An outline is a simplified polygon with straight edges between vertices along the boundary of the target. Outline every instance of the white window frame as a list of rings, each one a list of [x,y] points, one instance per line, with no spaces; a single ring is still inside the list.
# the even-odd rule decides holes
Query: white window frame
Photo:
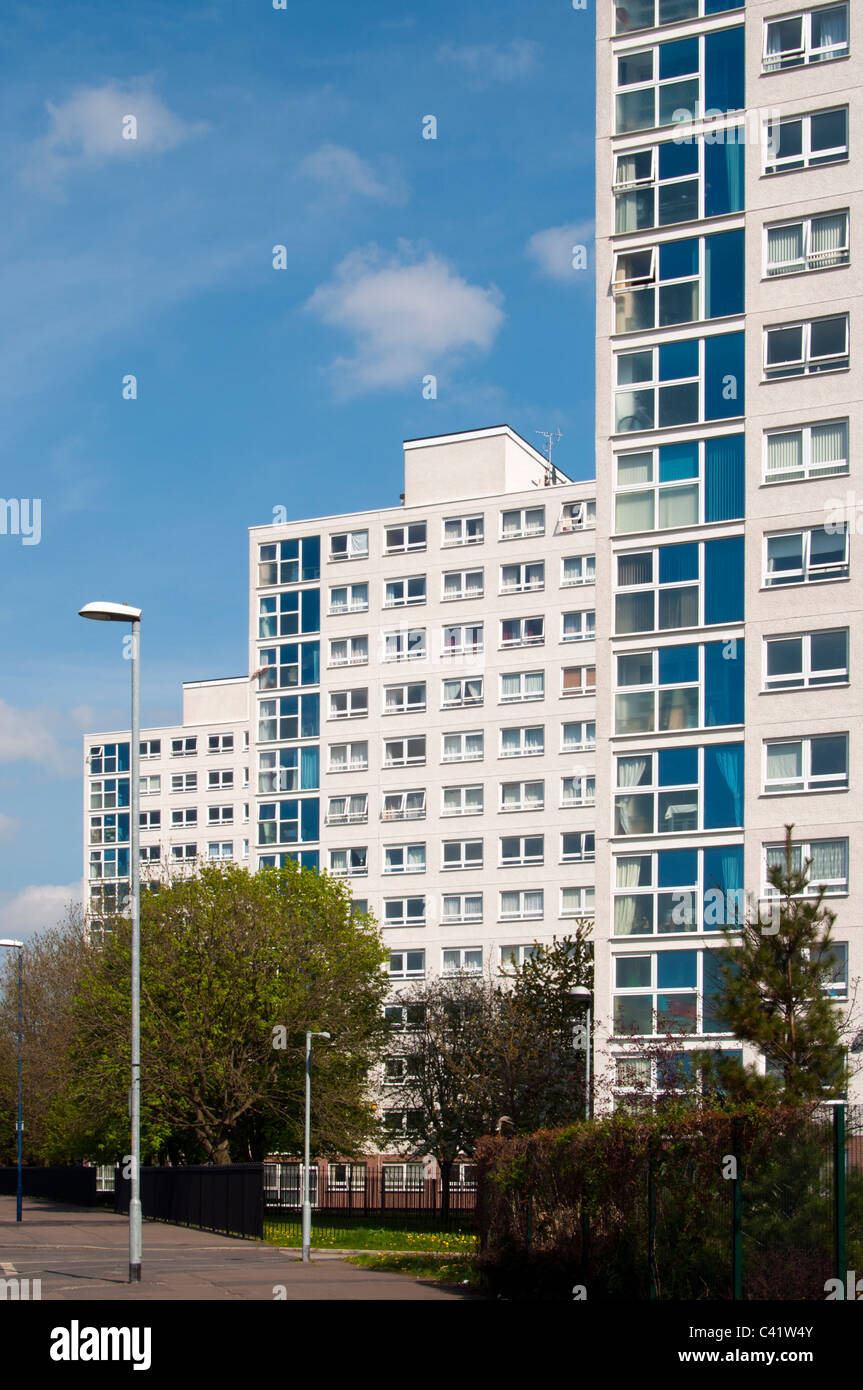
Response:
[[[545,700],[545,670],[537,671],[508,671],[500,673],[499,704],[510,704],[531,702]],[[539,676],[541,681],[541,690],[537,693],[526,693],[526,680]],[[505,695],[503,688],[505,679],[509,680],[518,679],[519,685],[518,693]]]
[[[596,523],[596,498],[589,498],[563,503],[557,528],[557,533],[564,534],[595,527]]]
[[[596,667],[592,664],[561,667],[561,698],[572,698],[595,695],[596,691]],[[578,685],[566,685],[567,673],[580,672],[581,679]],[[592,672],[592,682],[589,678]]]
[[[850,784],[850,739],[846,730],[834,733],[763,740],[762,791],[763,795],[795,795],[809,792],[847,790]],[[830,737],[835,738],[844,737],[846,750],[844,783],[838,779],[840,774],[822,774],[814,776],[811,771],[813,742],[819,737],[824,738]],[[799,786],[788,786],[789,779],[767,781],[768,750],[774,746],[801,744],[801,773]]]
[[[766,635],[763,640],[762,689],[766,692],[819,688],[823,686],[844,685],[850,683],[850,632],[848,628],[828,628],[822,629]],[[811,656],[811,638],[825,634],[844,633],[846,638],[846,649],[847,657],[845,667],[819,670],[814,681]],[[791,640],[801,641],[801,665],[799,671],[800,680],[796,681],[797,672],[788,672],[779,677],[769,677],[768,672],[768,656],[771,643],[787,642]]]
[[[227,806],[209,806],[207,809],[207,826],[229,825],[234,823],[234,808],[232,804]]]
[[[197,790],[197,772],[187,773],[171,774],[171,781],[170,792],[174,794],[178,793],[182,794]]]
[[[477,893],[446,894],[442,895],[442,907],[441,924],[445,926],[465,924],[475,924],[483,921],[483,895],[481,891]]]
[[[561,557],[561,567],[560,588],[578,587],[590,584],[595,584],[596,580],[595,565],[595,553],[589,554]],[[567,563],[579,562],[576,566],[582,573],[580,578],[567,577],[565,568]]]
[[[484,514],[467,514],[463,516],[442,518],[442,548],[484,543]],[[458,523],[459,533],[457,537],[447,536],[447,527],[452,531]],[[475,534],[470,534],[472,529]]]
[[[561,615],[561,635],[560,639],[562,643],[591,640],[596,637],[595,622],[595,609],[573,610],[564,611]],[[580,621],[573,625],[574,631],[567,633],[566,628],[566,622],[568,618],[572,619],[576,618]]]
[[[504,889],[499,891],[498,921],[502,923],[516,921],[542,920],[544,916],[544,889]],[[528,908],[525,901],[528,896],[538,899],[538,903],[532,905]]]
[[[527,562],[501,563],[500,571],[499,594],[504,595],[545,590],[545,560]],[[507,577],[508,572],[513,572]]]
[[[441,684],[441,709],[460,708],[464,707],[479,706],[484,703],[484,680],[482,676],[464,677],[445,678]],[[447,687],[455,687],[459,687],[459,697],[455,699],[447,699]],[[469,684],[479,686],[479,692],[474,695],[468,695],[464,692]]]
[[[384,913],[382,926],[387,927],[398,926],[405,927],[426,925],[427,909],[425,894],[408,894],[400,897],[384,899]],[[421,905],[421,915],[418,911],[410,916],[406,907],[412,903]],[[403,909],[399,914],[388,914],[388,909],[399,906]]]
[[[339,616],[351,613],[366,612],[369,608],[369,586],[368,581],[363,581],[338,585],[329,587],[327,612],[329,616]],[[342,592],[346,595],[343,603],[336,603],[334,596]]]
[[[780,589],[790,586],[827,582],[847,579],[850,573],[849,558],[849,536],[847,523],[828,531],[826,527],[810,527],[781,532],[765,533],[764,538],[763,567],[763,588]],[[801,564],[800,569],[769,571],[770,540],[801,536]],[[813,534],[820,532],[836,536],[844,535],[844,562],[812,565],[811,560]],[[785,575],[796,576],[786,580],[776,577]]]
[[[385,663],[427,659],[427,632],[425,628],[400,628],[383,631],[383,646],[382,659]]]
[[[170,830],[181,830],[189,828],[197,828],[198,822],[198,812],[197,807],[192,807],[188,808],[175,808],[170,811]]]
[[[524,835],[500,836],[498,846],[498,868],[540,866],[544,864],[544,834],[541,832],[534,835]],[[504,844],[508,841],[516,841],[517,849],[515,854],[505,855],[504,850]],[[528,842],[539,842],[539,847],[529,852],[527,848]]]
[[[384,701],[381,715],[385,716],[423,712],[427,709],[427,683],[423,681],[391,683],[384,687]],[[422,691],[422,699],[409,700],[410,691]],[[401,697],[397,703],[391,703],[389,697],[393,694]]]
[[[390,978],[423,978],[425,974],[425,948],[407,948],[399,951],[390,951],[390,955],[388,967],[388,974]],[[422,959],[421,963],[416,963],[411,967],[408,960],[409,956],[420,956]],[[394,967],[395,962],[400,962]]]
[[[342,848],[333,848],[329,850],[329,862],[328,871],[332,876],[341,877],[355,877],[368,876],[368,846],[350,846]]]
[[[396,875],[405,876],[415,874],[425,874],[427,866],[427,851],[425,841],[384,845],[383,850],[382,874],[389,876]],[[411,851],[415,852],[422,850],[422,864],[408,862]],[[397,856],[401,857],[401,863]]]
[[[476,567],[468,569],[443,571],[442,578],[441,602],[468,601],[484,597],[484,567]],[[457,586],[448,592],[447,587],[447,580],[458,580]],[[479,575],[479,584],[471,586],[466,582],[470,579],[474,579]]]
[[[480,815],[484,813],[484,788],[482,784],[466,784],[462,785],[443,787],[441,793],[441,817],[449,817]],[[478,805],[468,805],[466,793],[479,793]],[[455,799],[454,793],[458,793],[459,808],[453,809],[452,805],[447,806],[447,793],[451,804]]]
[[[184,757],[195,756],[197,752],[197,736],[183,737],[171,740],[171,757]]]
[[[499,946],[499,963],[501,971],[505,971],[507,967],[516,968],[523,966],[526,960],[533,958],[539,948],[537,943],[530,944],[508,944]]]
[[[850,472],[849,419],[845,417],[833,420],[813,421],[803,425],[764,431],[763,480],[764,485],[774,485],[787,482],[810,480],[825,477],[846,475]],[[813,434],[820,426],[835,427],[844,427],[845,447],[845,458],[835,460],[833,464],[813,464]],[[771,438],[799,434],[801,439],[801,467],[783,470],[769,468],[769,451]]]
[[[145,775],[140,777],[140,795],[153,795],[161,793],[161,776],[157,774],[155,775]]]
[[[545,743],[545,725],[532,725],[530,726],[509,726],[500,728],[499,757],[504,758],[539,756],[544,756],[546,750]],[[529,733],[535,733],[538,729],[541,734],[541,743],[537,746],[528,746],[527,737]],[[509,742],[513,742],[511,735],[517,735],[517,746],[513,748],[505,746],[506,736],[510,736]]]
[[[833,212],[822,212],[765,224],[764,229],[764,278],[781,278],[793,274],[810,273],[817,270],[841,268],[850,262],[850,215],[848,209],[840,209]],[[813,224],[819,220],[844,216],[845,222],[844,244],[820,253],[812,250],[812,237]],[[799,227],[801,232],[802,253],[800,257],[788,262],[770,262],[770,233],[786,230],[793,227]]]
[[[815,49],[812,44],[812,21],[814,13],[843,9],[846,13],[846,34],[850,35],[849,22],[849,4],[821,5],[815,9],[774,16],[766,16],[763,25],[762,73],[770,74],[796,67],[837,60],[848,56],[850,51],[850,37],[841,45],[823,46]],[[772,54],[769,50],[769,31],[771,24],[784,23],[797,19],[801,20],[801,44],[797,49],[779,50]],[[787,57],[791,61],[781,61]]]
[[[448,976],[461,973],[472,974],[482,974],[482,965],[483,951],[481,946],[475,947],[446,947],[442,949],[441,958],[441,976]]]
[[[457,870],[467,871],[484,868],[484,844],[482,838],[473,837],[464,839],[448,840],[443,840],[441,846],[441,872],[449,872]],[[458,850],[458,855],[449,862],[445,859],[447,848]],[[477,857],[476,850],[479,846],[479,852]]]
[[[545,614],[540,614],[522,617],[504,618],[500,619],[500,649],[504,650],[527,646],[534,646],[543,645],[545,641]],[[518,625],[518,636],[509,638],[505,637],[504,633],[506,624]],[[540,631],[532,635],[526,636],[527,624],[540,624]]]
[[[368,528],[335,533],[331,533],[328,538],[328,558],[331,563],[338,563],[348,561],[369,559],[369,535]],[[341,547],[339,547],[338,553],[334,552],[334,542],[345,540],[345,553],[341,553]],[[364,548],[361,544],[355,546],[354,541],[362,537],[366,538]]]
[[[139,756],[140,760],[156,759],[161,757],[161,739],[148,739],[139,742]]]
[[[426,790],[422,788],[393,791],[387,791],[383,793],[380,816],[380,820],[388,822],[425,819],[426,815]],[[421,798],[421,805],[408,806],[408,801],[410,797],[415,801]]]
[[[233,848],[233,841],[225,842],[208,842],[207,849],[207,857],[209,861],[216,862],[228,862],[233,861],[234,857]]]
[[[339,638],[329,639],[328,667],[340,667],[352,665],[367,664],[369,660],[368,639],[367,633]],[[334,654],[334,649],[343,643],[345,644],[346,654],[344,659],[337,659]],[[358,655],[354,651],[354,644],[358,644],[365,643],[365,650],[360,649]]]
[[[359,740],[340,743],[328,744],[328,769],[330,773],[345,773],[361,771],[367,771],[369,767],[369,745],[368,740]],[[342,749],[346,752],[344,762],[335,758],[336,751]]]
[[[352,794],[342,794],[329,797],[325,823],[329,825],[354,824],[366,823],[368,819],[368,792]],[[342,804],[345,809],[338,811],[333,809],[337,804]],[[353,807],[352,803],[362,803]]]
[[[591,885],[570,886],[561,887],[560,894],[559,915],[561,919],[574,918],[591,918],[595,916],[595,888]],[[573,895],[569,899],[566,895]]]
[[[558,861],[562,864],[595,862],[595,831],[572,831],[568,830],[560,832],[560,856]],[[581,843],[580,853],[566,853],[565,842],[567,836],[576,836]]]
[[[596,727],[595,720],[565,721],[561,724],[561,752],[566,753],[576,751],[594,750],[596,746]],[[574,742],[567,742],[566,732],[567,728],[577,728],[582,730],[579,740]],[[592,727],[593,733],[592,739],[589,732]]]
[[[501,510],[500,515],[500,539],[505,541],[545,535],[545,506],[535,506]],[[515,523],[507,526],[507,518],[515,518]]]
[[[388,609],[426,604],[427,598],[427,578],[425,574],[393,578],[384,581],[384,589],[383,608]],[[410,594],[410,587],[421,582],[422,588],[421,593]],[[395,591],[401,585],[401,593],[400,597]]]
[[[395,739],[386,739],[384,743],[382,764],[383,768],[426,765],[427,755],[426,735],[410,735]],[[410,745],[422,743],[422,751],[417,747],[411,750]]]
[[[210,769],[207,774],[207,790],[216,790],[233,789],[234,785],[234,769]]]
[[[402,523],[386,526],[384,534],[384,554],[389,555],[427,550],[427,521],[407,521]],[[412,537],[411,532],[419,532],[421,527],[422,533],[421,540],[418,534]],[[399,532],[403,533],[401,540],[392,539]]]
[[[482,654],[484,650],[484,625],[481,621],[461,624],[446,624],[441,629],[441,657],[450,657]]]
[[[763,331],[763,382],[782,381],[847,369],[850,362],[850,317],[847,311],[806,320],[799,320],[778,324],[765,325]],[[845,345],[843,351],[825,356],[811,356],[811,332],[814,325],[827,322],[832,320],[844,320],[845,330]],[[769,363],[769,347],[771,334],[784,332],[801,329],[801,352],[799,358],[787,359],[782,363]]]
[[[480,730],[448,731],[441,734],[441,749],[440,760],[442,764],[472,761],[480,761],[484,759],[484,731]],[[467,751],[466,739],[473,739],[480,738],[479,751]],[[447,744],[458,739],[457,752],[447,751]]]
[[[369,716],[369,692],[367,687],[329,691],[329,719],[333,720],[354,719]],[[335,702],[344,697],[345,706],[343,710],[338,709]],[[364,697],[364,704],[360,701],[355,697]]]
[[[576,807],[591,807],[595,805],[595,775],[583,775],[566,776],[561,778],[560,804],[561,809]],[[572,788],[567,788],[570,783]]]
[[[499,809],[502,813],[538,811],[544,810],[545,802],[545,790],[544,779],[531,779],[523,781],[503,782],[500,785]],[[505,804],[505,789],[514,787],[518,789],[518,800],[510,804]],[[540,794],[537,800],[527,801],[524,790],[529,787],[540,787]]]
[[[812,876],[811,869],[806,893],[800,896],[804,898],[818,895],[819,887],[823,883],[826,896],[845,896],[849,893],[850,875],[850,842],[848,836],[818,836],[793,841],[794,850],[799,850],[799,867],[812,857],[812,844],[831,843],[844,843],[845,865],[845,874],[843,878],[825,879]],[[762,847],[762,870],[763,884],[761,896],[765,901],[778,898],[777,890],[768,882],[768,852],[772,850],[781,853],[784,866],[784,842],[765,842]]]
[[[837,105],[810,112],[789,113],[779,118],[778,122],[765,121],[763,129],[764,176],[768,177],[845,161],[849,158],[850,110],[848,105]],[[811,145],[811,121],[814,116],[830,114],[843,109],[846,117],[846,144],[815,152],[814,157]],[[780,157],[772,152],[771,144],[778,150],[781,140],[776,128],[795,121],[802,121],[801,154]]]

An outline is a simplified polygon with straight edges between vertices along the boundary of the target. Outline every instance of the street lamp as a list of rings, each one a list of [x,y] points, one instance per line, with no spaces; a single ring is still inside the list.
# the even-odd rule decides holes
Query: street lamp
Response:
[[[22,1146],[23,1124],[22,1111],[23,1093],[22,1088],[23,1052],[23,942],[13,939],[0,939],[0,947],[18,949],[18,1047],[17,1070],[17,1170],[16,1205],[16,1221],[20,1223],[22,1219],[23,1196],[22,1175]]]
[[[140,1282],[142,1255],[142,1213],[140,1197],[140,897],[139,874],[139,769],[140,703],[139,640],[142,610],[123,604],[96,602],[85,605],[78,613],[81,617],[104,622],[129,622],[131,626],[130,836],[130,899],[132,942],[131,983],[131,1071],[130,1106],[131,1141],[131,1175],[129,1217],[129,1283]]]
[[[305,1068],[305,1111],[302,1228],[302,1262],[310,1262],[311,1214],[309,1174],[310,1164],[311,1073],[312,1038],[317,1037],[327,1040],[332,1036],[327,1032],[316,1032],[306,1031]]]
[[[591,1111],[590,1098],[590,1083],[591,1079],[590,1070],[591,1012],[591,991],[584,985],[571,988],[568,992],[570,998],[577,1002],[586,1004],[586,1025],[584,1034],[585,1064],[585,1118],[589,1120]]]

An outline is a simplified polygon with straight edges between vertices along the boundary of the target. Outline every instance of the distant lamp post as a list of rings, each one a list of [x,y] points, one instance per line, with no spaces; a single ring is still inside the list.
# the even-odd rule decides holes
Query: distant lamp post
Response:
[[[17,1067],[17,1175],[16,1198],[16,1221],[21,1223],[23,1211],[22,1162],[23,1108],[23,942],[13,939],[0,939],[0,947],[18,949],[18,1044]]]
[[[140,1282],[142,1258],[142,1213],[140,1197],[140,970],[139,783],[140,694],[139,639],[142,610],[124,604],[94,601],[79,610],[79,616],[101,622],[130,622],[131,631],[130,832],[130,900],[132,939],[131,984],[131,1072],[130,1105],[131,1147],[131,1176],[129,1214],[129,1283]]]
[[[305,1115],[304,1138],[303,1194],[302,1213],[302,1262],[310,1262],[311,1218],[310,1187],[310,1131],[311,1109],[311,1072],[312,1038],[317,1037],[330,1041],[331,1035],[327,1032],[316,1032],[306,1031],[305,1063]]]
[[[570,998],[577,1003],[582,1003],[586,1005],[586,1019],[585,1024],[574,1028],[574,1047],[581,1051],[583,1035],[583,1046],[585,1053],[585,1118],[589,1120],[591,1113],[591,1057],[590,1053],[591,1037],[591,991],[585,986],[575,986],[567,992]]]

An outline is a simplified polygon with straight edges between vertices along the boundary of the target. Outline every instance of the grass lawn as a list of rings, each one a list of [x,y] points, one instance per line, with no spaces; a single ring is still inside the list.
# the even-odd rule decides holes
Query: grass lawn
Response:
[[[366,1268],[401,1273],[416,1278],[433,1280],[439,1283],[477,1288],[481,1287],[481,1278],[472,1259],[466,1256],[418,1254],[366,1254],[347,1257],[347,1262]]]
[[[477,1246],[476,1236],[472,1233],[461,1233],[426,1231],[414,1231],[390,1227],[356,1226],[334,1229],[316,1229],[312,1223],[311,1248],[323,1248],[380,1251],[422,1251],[438,1252],[444,1255],[470,1255],[475,1253]],[[301,1236],[296,1227],[284,1229],[273,1223],[265,1223],[265,1239],[268,1243],[284,1247],[299,1248],[302,1244]]]

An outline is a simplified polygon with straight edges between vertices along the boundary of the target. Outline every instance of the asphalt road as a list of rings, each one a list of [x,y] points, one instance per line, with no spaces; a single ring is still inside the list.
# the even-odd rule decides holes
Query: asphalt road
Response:
[[[470,1297],[398,1274],[367,1270],[348,1264],[334,1251],[313,1252],[312,1264],[302,1265],[299,1252],[153,1222],[144,1222],[141,1284],[128,1284],[128,1219],[106,1211],[24,1199],[22,1224],[15,1223],[15,1197],[0,1196],[0,1278],[41,1279],[41,1301],[271,1301],[275,1299],[325,1301],[462,1301]]]

